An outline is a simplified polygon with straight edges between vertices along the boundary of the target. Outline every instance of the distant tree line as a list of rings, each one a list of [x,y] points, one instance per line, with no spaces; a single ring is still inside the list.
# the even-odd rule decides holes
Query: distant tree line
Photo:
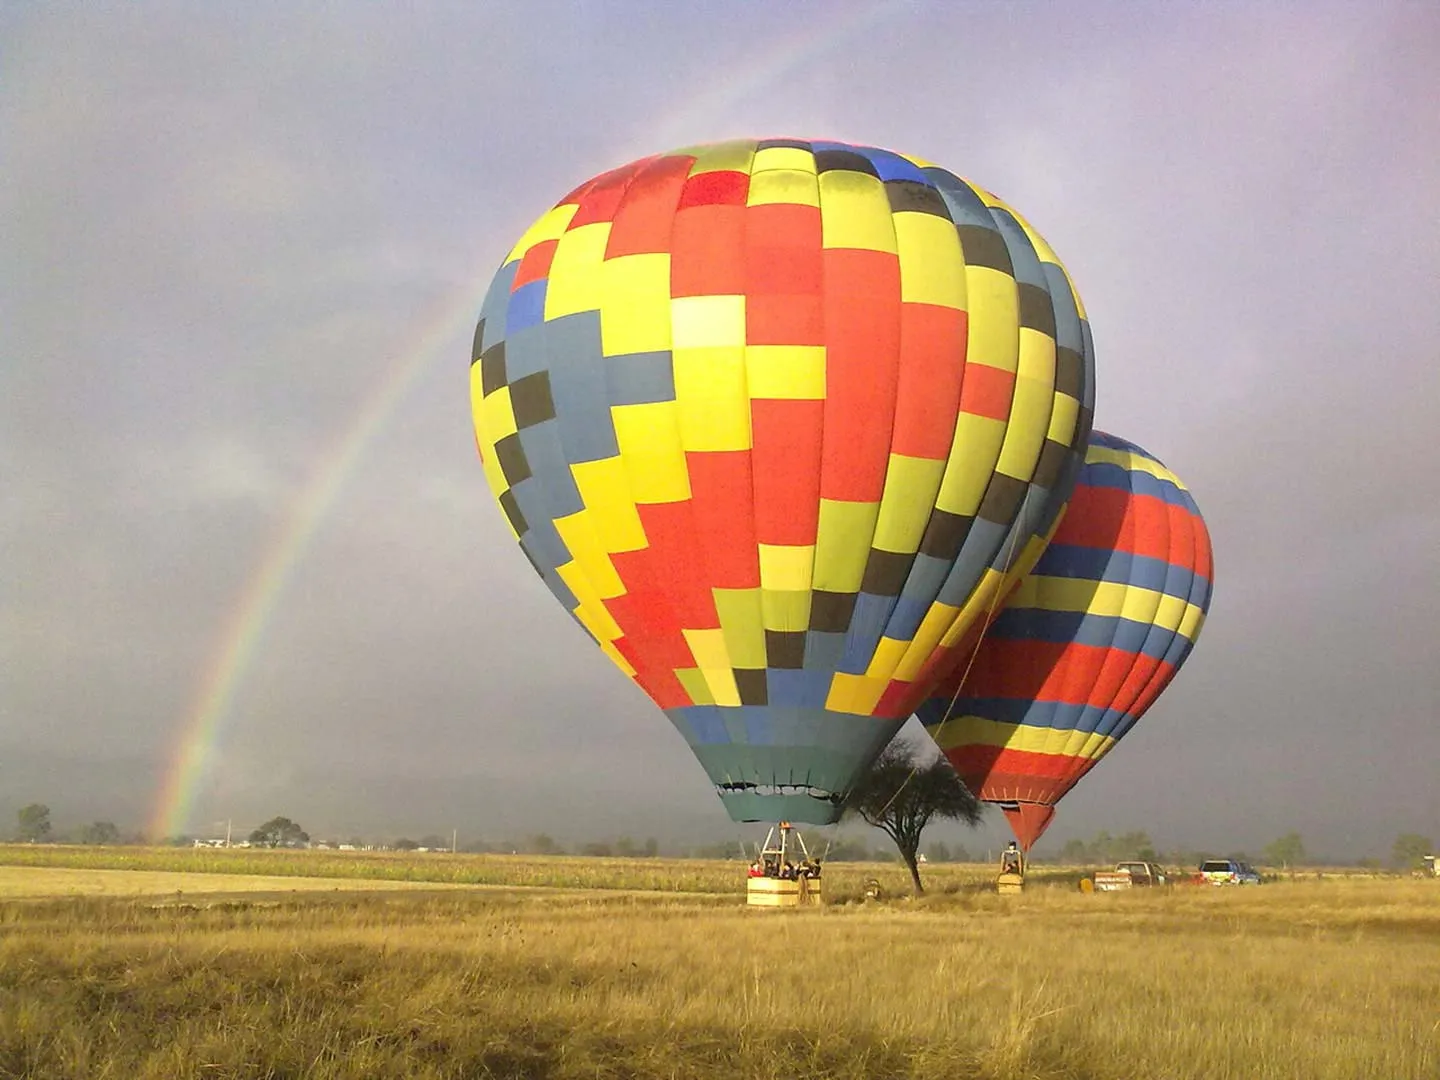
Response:
[[[912,862],[973,862],[965,846],[932,842],[919,851],[920,831],[933,815],[951,816],[971,825],[966,799],[953,793],[943,761],[908,751],[879,762],[867,790],[872,797],[871,810],[892,817],[909,814],[908,825],[898,816],[900,837],[912,847],[909,859],[901,846],[874,846],[850,834],[828,839],[815,854],[836,862],[904,862],[919,876]],[[1309,853],[1299,832],[1289,832],[1264,847],[1260,859],[1243,852],[1190,849],[1160,851],[1146,830],[1114,834],[1102,830],[1088,840],[1070,839],[1052,856],[1043,851],[1033,854],[1034,861],[1093,866],[1135,859],[1183,867],[1196,866],[1210,858],[1232,858],[1280,869],[1325,863]],[[669,856],[747,860],[753,856],[739,840],[673,846],[664,851],[655,837],[573,841],[568,847],[547,833],[536,833],[519,840],[467,839],[455,845],[460,852],[631,858]],[[243,842],[250,846],[449,852],[453,839],[436,834],[378,842],[357,836],[313,842],[309,833],[290,817],[276,816],[250,832]],[[49,805],[31,802],[18,810],[11,841],[22,843],[67,843],[94,846],[151,843],[142,833],[124,831],[112,821],[97,820],[62,831],[55,828]],[[1424,856],[1439,853],[1431,836],[1406,832],[1396,838],[1387,859],[1365,858],[1350,865],[1418,870]],[[186,836],[167,837],[159,843],[184,847],[209,838]],[[926,804],[937,801],[957,812],[942,814]]]

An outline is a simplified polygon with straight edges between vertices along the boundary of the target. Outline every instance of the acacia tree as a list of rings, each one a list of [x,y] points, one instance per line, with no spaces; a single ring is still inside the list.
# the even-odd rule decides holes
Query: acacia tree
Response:
[[[49,808],[46,804],[32,803],[20,809],[17,814],[18,833],[17,838],[23,842],[36,843],[48,839],[52,831]]]
[[[1398,836],[1392,848],[1392,861],[1394,865],[1406,869],[1415,869],[1420,867],[1424,856],[1434,851],[1434,846],[1429,837],[1411,833]]]
[[[942,756],[923,752],[908,744],[892,743],[880,756],[849,795],[845,807],[846,815],[857,815],[892,839],[910,873],[915,894],[924,893],[917,858],[923,830],[935,818],[961,821],[973,827],[981,821],[983,808]]]
[[[249,838],[251,843],[260,846],[273,848],[280,847],[297,847],[309,842],[309,835],[297,824],[287,817],[275,817],[252,832]]]
[[[1305,860],[1305,849],[1300,833],[1292,831],[1276,840],[1266,847],[1264,853],[1267,860],[1272,866],[1278,866],[1284,869],[1291,869]]]

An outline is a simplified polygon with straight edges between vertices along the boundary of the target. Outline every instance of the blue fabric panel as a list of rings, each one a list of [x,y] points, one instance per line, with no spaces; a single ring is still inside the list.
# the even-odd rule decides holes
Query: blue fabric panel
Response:
[[[1034,286],[1049,293],[1049,283],[1033,245],[1023,228],[1010,212],[1000,207],[989,207],[989,212],[996,223],[1010,253],[1016,281]]]
[[[532,479],[540,482],[547,516],[553,520],[579,512],[584,506],[572,474],[566,461],[560,441],[559,422],[553,418],[519,431],[519,439],[532,473]],[[527,522],[532,520],[529,512],[522,506]]]
[[[953,220],[957,226],[966,225],[979,226],[998,233],[997,225],[988,208],[972,188],[943,169],[935,167],[922,169],[923,174],[941,194]]]
[[[548,501],[543,487],[534,475],[509,488],[529,526],[523,542],[527,551],[542,569],[553,570],[571,561],[571,554],[556,530],[548,513]]]
[[[550,355],[554,361],[550,369],[550,385],[564,458],[570,465],[618,456],[619,451],[607,399],[605,369],[600,350],[598,313],[586,312],[553,320],[548,325]]]
[[[887,635],[898,640],[912,640],[924,617],[939,593],[951,569],[951,562],[922,553],[917,553],[886,629]]]
[[[526,328],[539,325],[544,322],[544,309],[548,278],[527,283],[511,293],[507,312],[506,323],[508,332],[513,335]]]
[[[507,324],[506,318],[512,284],[519,268],[519,260],[503,267],[492,280],[481,308],[480,317],[485,323],[481,345],[482,352],[506,338]]]
[[[838,670],[845,649],[846,634],[837,632],[807,631],[804,665],[805,670],[820,670],[830,674]]]
[[[1083,357],[1084,341],[1080,317],[1071,288],[1061,268],[1051,263],[1041,263],[1051,300],[1056,324],[1056,346],[1071,349]]]
[[[1073,612],[1046,611],[1041,609],[1007,609],[999,615],[987,636],[996,641],[1019,640],[1043,641],[1058,644],[1073,642],[1087,647],[1116,648],[1132,653],[1141,653],[1162,660],[1165,651],[1150,652],[1146,650],[1151,624],[1115,617]]]
[[[963,606],[1004,541],[1008,531],[1005,525],[976,518],[937,598],[940,602],[958,607]]]
[[[549,370],[551,361],[548,345],[548,325],[530,327],[517,331],[513,327],[505,342],[505,364],[507,379],[511,384],[529,375]]]
[[[672,353],[666,351],[617,355],[605,359],[609,405],[616,405],[655,403],[675,400]]]
[[[856,149],[871,161],[882,181],[901,180],[923,183],[929,186],[934,186],[919,166],[895,153],[882,149],[857,147]]]
[[[780,669],[772,668],[767,670],[767,694],[769,703],[773,706],[797,706],[813,708],[823,708],[834,675],[828,670]]]
[[[895,605],[895,598],[877,595],[862,591],[857,594],[849,630],[845,637],[845,647],[838,670],[851,674],[863,674],[870,662],[890,614]]]
[[[1128,584],[1186,598],[1190,591],[1190,573],[1182,568],[1156,558],[1075,545],[1051,543],[1035,567],[1034,575]],[[1176,573],[1183,574],[1183,585],[1173,580]]]

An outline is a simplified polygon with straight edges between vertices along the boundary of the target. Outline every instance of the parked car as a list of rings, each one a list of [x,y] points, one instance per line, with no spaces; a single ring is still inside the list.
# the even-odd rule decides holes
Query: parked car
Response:
[[[1246,863],[1229,859],[1206,860],[1199,868],[1200,875],[1206,883],[1214,885],[1257,885],[1261,883],[1260,875]]]
[[[1116,891],[1138,887],[1144,887],[1165,884],[1167,879],[1164,870],[1156,864],[1143,861],[1129,861],[1119,863],[1113,871],[1096,872],[1093,876],[1093,888],[1098,891]]]

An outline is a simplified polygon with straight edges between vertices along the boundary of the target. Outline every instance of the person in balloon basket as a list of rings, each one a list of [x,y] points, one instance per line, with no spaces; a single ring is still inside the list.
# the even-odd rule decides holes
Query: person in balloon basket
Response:
[[[1001,864],[1002,873],[1020,874],[1022,862],[1021,855],[1016,842],[1012,840],[1002,853]]]
[[[764,876],[764,870],[760,861],[757,859],[750,864],[747,875],[750,878],[756,878]]]

